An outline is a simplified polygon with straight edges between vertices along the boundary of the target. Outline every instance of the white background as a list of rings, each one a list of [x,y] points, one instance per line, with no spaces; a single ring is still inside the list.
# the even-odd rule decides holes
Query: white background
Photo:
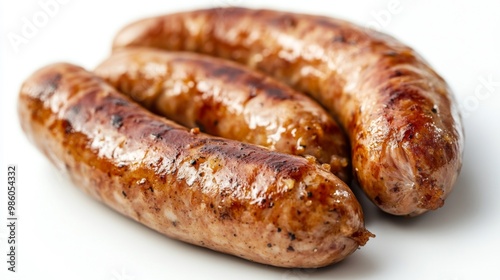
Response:
[[[93,1],[69,0],[34,35],[16,49],[9,41],[9,34],[21,34],[24,17],[31,20],[36,13],[43,11],[37,1],[2,1],[0,5],[0,88],[1,153],[0,178],[1,191],[0,226],[0,279],[113,279],[117,280],[178,279],[432,279],[441,280],[482,279],[500,279],[500,129],[500,2],[495,0],[455,1],[401,1],[400,11],[387,16],[387,6],[391,0],[323,1],[256,1],[243,0],[171,1]],[[454,191],[441,209],[414,219],[391,217],[377,210],[363,198],[367,227],[378,236],[342,263],[318,270],[287,270],[256,264],[169,239],[116,213],[88,197],[57,172],[25,138],[19,127],[16,111],[17,94],[22,81],[35,70],[49,63],[60,61],[72,62],[91,69],[108,55],[113,36],[124,24],[145,16],[196,8],[231,5],[275,8],[310,13],[318,13],[347,19],[363,25],[376,25],[418,50],[450,84],[463,108],[466,142],[464,163],[461,175]],[[16,274],[7,272],[6,253],[6,176],[8,164],[16,164],[18,168],[18,270]],[[482,85],[481,79],[491,79],[497,83],[488,89]]]

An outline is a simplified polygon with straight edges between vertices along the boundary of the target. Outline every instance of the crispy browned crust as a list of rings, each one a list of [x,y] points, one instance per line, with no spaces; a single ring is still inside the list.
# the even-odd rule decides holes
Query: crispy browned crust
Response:
[[[265,10],[255,10],[240,8],[225,8],[204,10],[168,15],[142,20],[125,27],[114,40],[114,49],[131,46],[146,46],[166,49],[195,51],[231,59],[258,69],[288,83],[299,90],[307,92],[332,112],[348,132],[351,141],[354,173],[365,192],[382,210],[397,215],[416,215],[441,206],[452,188],[461,168],[464,139],[463,130],[452,94],[444,80],[413,50],[389,36],[357,26],[345,21],[324,17]]]
[[[150,110],[190,128],[199,127],[201,131],[217,136],[267,147],[275,151],[304,156],[314,156],[319,162],[329,164],[332,172],[345,182],[349,182],[351,171],[348,165],[349,145],[343,131],[322,107],[310,98],[273,79],[234,62],[198,54],[185,52],[168,52],[144,48],[117,51],[93,71],[120,91],[126,94]]]
[[[22,127],[32,142],[61,170],[67,173],[75,184],[97,199],[116,210],[168,236],[261,263],[286,267],[320,267],[339,261],[363,245],[371,234],[364,229],[362,211],[353,194],[343,182],[328,171],[301,157],[272,152],[264,148],[210,136],[184,128],[151,113],[118,92],[99,78],[81,68],[68,64],[55,64],[37,71],[22,86],[19,99],[19,114]]]

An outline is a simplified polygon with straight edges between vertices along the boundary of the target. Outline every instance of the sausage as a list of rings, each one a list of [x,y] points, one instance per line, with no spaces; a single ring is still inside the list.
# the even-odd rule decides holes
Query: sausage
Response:
[[[289,84],[296,89],[309,94],[332,112],[347,132],[350,139],[354,174],[367,196],[384,211],[396,215],[408,215],[415,216],[442,206],[452,188],[461,169],[464,140],[462,125],[452,93],[444,80],[413,50],[388,35],[366,29],[345,21],[326,17],[265,10],[254,10],[235,7],[192,11],[144,19],[131,24],[120,31],[114,41],[114,49],[132,46],[143,46],[174,50],[181,50],[199,52],[233,60],[257,69]]]
[[[56,167],[68,174],[74,183],[95,198],[119,212],[170,237],[261,263],[284,267],[321,267],[341,260],[365,243],[371,235],[364,227],[362,209],[347,185],[320,165],[305,158],[270,151],[262,147],[206,135],[195,129],[190,130],[147,111],[96,76],[77,66],[62,63],[48,66],[38,71],[26,80],[20,91],[18,110],[22,128],[29,138],[50,160]]]
[[[191,128],[198,127],[204,132],[218,136],[264,146],[276,151],[304,156],[314,156],[319,162],[329,164],[332,172],[347,183],[351,173],[348,168],[349,146],[342,130],[322,107],[306,96],[273,79],[232,62],[198,54],[183,52],[170,53],[151,49],[127,49],[115,53],[95,69],[95,73],[121,92],[127,94],[146,108],[162,115],[180,124]]]

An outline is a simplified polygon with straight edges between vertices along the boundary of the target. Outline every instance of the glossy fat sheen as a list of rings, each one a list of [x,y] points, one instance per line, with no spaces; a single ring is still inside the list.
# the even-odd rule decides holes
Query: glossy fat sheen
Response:
[[[19,102],[19,112],[22,128],[34,144],[61,170],[69,174],[74,183],[99,200],[120,212],[168,236],[261,263],[286,267],[320,267],[341,260],[365,243],[370,235],[364,228],[362,211],[354,196],[346,185],[331,173],[304,158],[272,152],[260,147],[205,135],[194,130],[190,131],[151,113],[118,92],[99,78],[81,68],[68,64],[55,64],[42,69],[31,76],[22,86]]]
[[[330,164],[332,172],[346,182],[349,181],[348,159],[349,147],[343,132],[325,110],[313,100],[277,81],[233,62],[193,53],[181,52],[167,52],[150,49],[127,49],[115,53],[95,69],[95,73],[104,79],[121,92],[126,94],[147,108],[183,125],[191,128],[198,127],[203,131],[213,135],[268,147],[275,151],[303,156],[308,155],[316,157],[320,162]]]
[[[133,46],[146,46],[174,50],[187,50],[205,53],[234,60],[258,69],[286,82],[299,90],[307,92],[334,113],[349,134],[352,150],[354,173],[365,192],[383,211],[398,215],[418,215],[428,210],[440,207],[451,190],[461,168],[463,145],[463,130],[451,92],[443,79],[433,71],[427,63],[409,47],[386,35],[360,27],[345,21],[324,17],[265,10],[253,10],[241,8],[203,10],[169,15],[142,20],[125,27],[114,40],[114,48]]]

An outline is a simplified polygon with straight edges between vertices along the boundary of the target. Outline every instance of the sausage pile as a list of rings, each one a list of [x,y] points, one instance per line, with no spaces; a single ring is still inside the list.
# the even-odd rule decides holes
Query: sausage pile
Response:
[[[19,114],[22,127],[30,139],[58,168],[67,172],[74,183],[91,195],[114,209],[170,237],[257,262],[282,267],[321,267],[342,260],[373,236],[364,226],[362,209],[347,184],[353,175],[368,197],[382,210],[391,214],[414,216],[441,207],[454,184],[462,164],[463,131],[452,94],[443,79],[414,51],[391,37],[337,19],[275,11],[238,8],[221,8],[179,13],[145,19],[131,24],[119,32],[114,41],[112,55],[92,72],[71,64],[59,63],[38,70],[22,84],[19,100]]]

